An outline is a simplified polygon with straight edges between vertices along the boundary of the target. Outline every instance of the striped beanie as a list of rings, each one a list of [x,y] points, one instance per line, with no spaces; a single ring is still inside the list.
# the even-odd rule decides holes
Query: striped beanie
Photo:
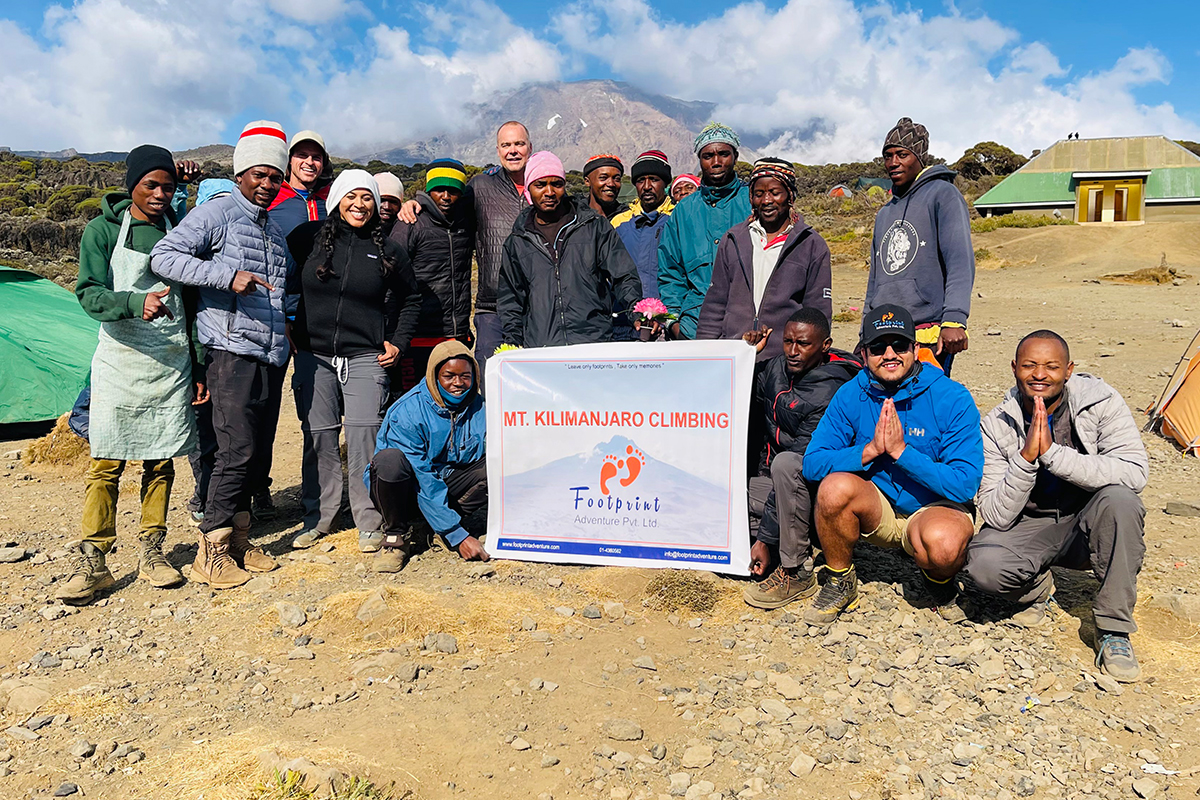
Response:
[[[624,172],[623,164],[618,156],[610,154],[597,154],[589,158],[585,164],[582,173],[585,178],[593,171],[599,168],[608,166],[617,168],[623,176]]]
[[[430,163],[426,172],[425,187],[426,192],[439,188],[452,188],[461,192],[465,189],[466,179],[464,164],[457,160],[443,157]]]
[[[675,178],[671,183],[670,187],[672,190],[681,183],[686,183],[691,184],[694,188],[699,188],[700,184],[700,179],[695,175],[688,173],[684,173]]]
[[[235,147],[233,162],[235,176],[253,167],[263,165],[277,168],[281,173],[286,171],[289,159],[287,139],[282,127],[275,121],[260,120],[249,123],[244,128]]]
[[[795,169],[793,164],[785,160],[774,158],[764,158],[755,162],[747,184],[752,191],[756,180],[769,177],[779,180],[789,192],[791,198],[795,199],[797,192],[797,178]]]
[[[713,143],[728,143],[737,151],[740,147],[740,140],[736,133],[728,126],[715,122],[709,122],[694,140],[694,152],[698,155],[703,148]]]
[[[929,135],[925,126],[915,123],[908,116],[900,119],[887,135],[883,148],[884,152],[891,147],[898,147],[908,150],[914,154],[922,166],[926,166],[929,144]]]
[[[659,176],[665,183],[670,183],[672,176],[671,169],[666,155],[660,150],[649,150],[639,155],[631,166],[630,172],[631,180],[635,182],[641,177],[647,175]]]

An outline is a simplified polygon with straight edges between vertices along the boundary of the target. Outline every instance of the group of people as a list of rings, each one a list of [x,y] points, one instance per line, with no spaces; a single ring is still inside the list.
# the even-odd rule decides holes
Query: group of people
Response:
[[[1013,621],[1032,625],[1044,620],[1055,589],[1049,567],[1091,568],[1102,585],[1095,601],[1097,665],[1119,680],[1135,680],[1139,671],[1129,638],[1143,549],[1141,501],[1149,461],[1122,397],[1098,378],[1074,373],[1066,341],[1047,330],[1023,338],[1013,360],[1015,388],[983,421],[968,390],[949,377],[954,357],[965,350],[975,267],[967,205],[946,166],[929,164],[927,130],[905,117],[887,134],[882,152],[893,195],[877,214],[860,340],[847,350],[833,349],[830,250],[795,210],[798,177],[791,162],[763,157],[743,181],[736,172],[740,142],[733,129],[712,122],[694,140],[699,175],[675,175],[664,152],[647,150],[629,165],[636,202],[619,202],[626,167],[617,155],[597,154],[582,166],[588,197],[570,196],[563,163],[549,151],[533,152],[528,129],[514,120],[497,130],[498,165],[473,175],[453,158],[429,163],[422,191],[409,200],[396,176],[346,168],[336,176],[322,137],[310,130],[288,139],[277,122],[255,121],[245,127],[234,150],[234,181],[204,179],[188,212],[187,188],[199,169],[150,144],[136,148],[127,159],[126,193],[110,194],[83,236],[77,294],[86,312],[103,323],[91,375],[90,454],[79,557],[57,594],[64,602],[85,603],[114,582],[104,557],[115,541],[117,485],[127,460],[143,461],[139,574],[156,587],[174,586],[184,579],[162,554],[175,456],[190,456],[198,487],[189,508],[200,538],[190,577],[218,589],[232,588],[277,565],[249,536],[254,519],[269,518],[271,457],[287,365],[303,434],[302,525],[291,546],[309,548],[332,530],[342,509],[344,478],[338,440],[345,435],[350,505],[362,552],[374,552],[377,572],[401,571],[417,549],[437,540],[467,559],[489,558],[468,522],[487,505],[483,367],[499,346],[537,347],[638,339],[741,339],[757,351],[748,451],[753,583],[744,590],[747,603],[768,610],[811,597],[804,620],[826,626],[859,602],[853,554],[859,539],[908,552],[939,615],[951,622],[965,621],[958,580],[1023,605]],[[636,302],[657,297],[668,310],[665,321],[633,315]],[[814,544],[824,558],[825,581],[817,580]]]

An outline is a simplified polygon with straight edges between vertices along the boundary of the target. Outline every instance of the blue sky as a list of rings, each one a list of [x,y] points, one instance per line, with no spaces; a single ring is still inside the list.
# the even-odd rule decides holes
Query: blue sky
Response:
[[[0,79],[0,144],[19,149],[123,149],[148,139],[178,149],[234,138],[245,122],[256,117],[276,118],[288,129],[318,127],[348,155],[449,131],[465,122],[467,107],[540,79],[616,78],[669,96],[715,101],[720,119],[772,138],[774,151],[810,163],[872,156],[882,133],[904,114],[930,127],[934,152],[951,158],[978,140],[996,139],[1026,153],[1077,129],[1087,136],[1157,133],[1200,140],[1200,50],[1191,3],[1035,2],[1030,0],[891,3],[819,0],[743,4],[711,1],[579,0],[561,4],[452,0],[434,5],[393,0],[82,0],[60,4],[0,0],[0,45],[7,57]]]

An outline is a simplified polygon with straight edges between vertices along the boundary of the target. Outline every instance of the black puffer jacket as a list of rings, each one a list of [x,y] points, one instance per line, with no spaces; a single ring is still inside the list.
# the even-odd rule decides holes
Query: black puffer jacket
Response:
[[[756,391],[761,407],[765,409],[768,438],[764,461],[760,466],[760,475],[769,475],[770,461],[777,452],[790,451],[803,454],[832,397],[843,384],[853,379],[862,368],[861,362],[852,354],[838,350],[831,350],[826,362],[797,377],[787,371],[786,355],[777,356],[764,363],[757,377]],[[783,334],[778,329],[773,336]]]
[[[288,246],[296,263],[302,265],[290,279],[288,292],[300,294],[296,318],[292,326],[293,341],[297,349],[328,356],[346,356],[383,352],[383,341],[388,340],[403,353],[409,346],[420,310],[421,295],[404,249],[389,240],[384,241],[385,250],[395,263],[394,271],[384,276],[379,251],[368,230],[352,228],[343,221],[329,221],[339,228],[333,247],[332,276],[322,282],[316,271],[326,262],[326,254],[319,244],[323,221],[313,221],[299,225],[288,237]]]
[[[476,175],[469,181],[464,200],[474,204],[476,219],[476,257],[478,265],[478,283],[476,295],[476,312],[495,313],[497,309],[497,288],[504,244],[522,210],[530,206],[502,168],[496,168]]]
[[[452,210],[452,219],[448,220],[426,194],[418,192],[416,199],[422,209],[412,225],[397,219],[389,238],[406,251],[422,295],[421,310],[416,329],[415,337],[449,337],[467,339],[470,334],[469,323],[471,308],[471,259],[474,246],[475,223],[474,212],[467,197],[461,198]]]
[[[628,309],[642,297],[642,287],[636,266],[610,222],[585,205],[568,197],[568,217],[573,217],[559,232],[558,258],[555,262],[544,240],[535,229],[532,208],[525,209],[505,243],[497,293],[504,343],[528,347],[604,342],[612,339],[612,308]]]

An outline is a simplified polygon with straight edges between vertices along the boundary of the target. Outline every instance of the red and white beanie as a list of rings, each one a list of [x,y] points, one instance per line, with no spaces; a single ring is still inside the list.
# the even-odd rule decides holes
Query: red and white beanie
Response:
[[[285,172],[288,161],[288,148],[287,139],[281,124],[271,121],[259,120],[250,123],[244,128],[235,147],[233,162],[234,174],[238,175],[253,167],[261,165],[271,166]]]

